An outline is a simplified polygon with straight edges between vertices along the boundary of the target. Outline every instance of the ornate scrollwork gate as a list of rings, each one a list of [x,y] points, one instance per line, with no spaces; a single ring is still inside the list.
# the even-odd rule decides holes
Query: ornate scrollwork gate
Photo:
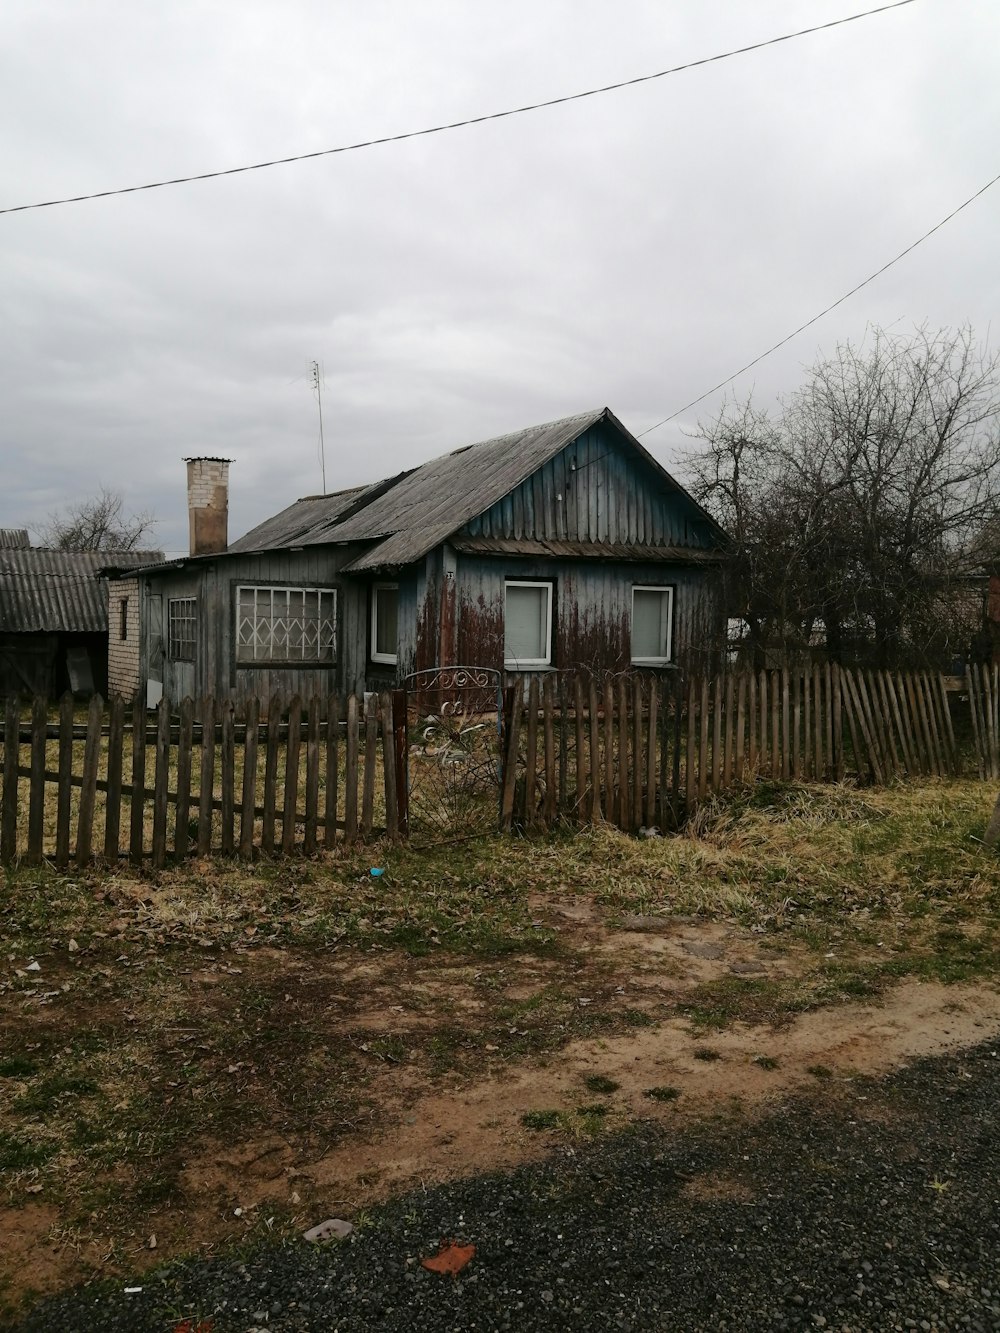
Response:
[[[417,843],[493,832],[498,826],[502,768],[502,680],[500,672],[486,668],[456,666],[413,673],[404,679],[406,776],[408,799],[408,830],[411,842]]]

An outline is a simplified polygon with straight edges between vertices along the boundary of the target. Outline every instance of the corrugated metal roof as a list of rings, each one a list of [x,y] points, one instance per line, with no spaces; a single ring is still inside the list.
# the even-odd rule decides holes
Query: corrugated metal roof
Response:
[[[387,565],[403,565],[422,556],[452,532],[502,498],[560,450],[603,417],[607,409],[597,409],[457,449],[400,475],[358,490],[300,500],[229,547],[233,553],[281,547],[387,539],[353,563],[352,569],[369,569]]]
[[[0,549],[26,549],[31,545],[27,529],[6,529],[0,528]]]
[[[231,554],[329,544],[375,543],[345,568],[352,573],[406,565],[421,557],[516,488],[568,444],[602,420],[611,423],[667,485],[684,495],[723,544],[727,539],[723,531],[641,445],[606,407],[545,423],[451,451],[416,468],[371,485],[329,495],[305,497],[257,527],[229,547]]]
[[[43,548],[11,549],[0,549],[0,633],[58,632],[106,632],[108,627],[105,585],[97,572],[108,562],[109,552],[67,552]],[[115,562],[120,568],[142,566],[162,558],[161,551],[115,553]]]

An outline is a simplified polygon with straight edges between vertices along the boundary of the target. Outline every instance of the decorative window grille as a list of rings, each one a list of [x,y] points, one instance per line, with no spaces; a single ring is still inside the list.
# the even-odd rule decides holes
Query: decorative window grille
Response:
[[[197,600],[192,598],[168,599],[168,649],[169,659],[173,661],[195,661],[197,635]]]
[[[333,664],[336,654],[336,591],[331,589],[260,586],[239,586],[236,593],[236,660],[240,663],[310,663]]]

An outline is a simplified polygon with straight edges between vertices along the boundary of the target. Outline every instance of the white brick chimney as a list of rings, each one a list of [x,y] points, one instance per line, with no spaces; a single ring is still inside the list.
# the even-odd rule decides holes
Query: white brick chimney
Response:
[[[186,458],[190,548],[190,555],[217,554],[226,551],[228,543],[228,472],[230,460],[215,458]]]

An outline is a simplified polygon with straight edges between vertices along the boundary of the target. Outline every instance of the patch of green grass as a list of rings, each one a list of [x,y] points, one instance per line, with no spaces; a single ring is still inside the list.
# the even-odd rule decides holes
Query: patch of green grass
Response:
[[[69,1074],[55,1074],[47,1077],[15,1101],[14,1110],[22,1115],[29,1116],[47,1115],[53,1112],[65,1099],[96,1095],[100,1090],[92,1078]]]
[[[34,1169],[44,1165],[56,1152],[56,1144],[32,1142],[21,1135],[0,1131],[0,1172],[15,1172]]]
[[[609,1105],[604,1103],[591,1103],[593,1104],[583,1105],[576,1108],[575,1115],[582,1117],[603,1117],[607,1115],[611,1109]]]
[[[830,1081],[833,1077],[833,1071],[827,1066],[820,1064],[813,1064],[806,1067],[806,1072],[818,1080],[823,1081]]]
[[[34,1060],[24,1055],[16,1055],[0,1059],[0,1077],[16,1079],[27,1079],[37,1073],[38,1066]]]
[[[534,1131],[543,1131],[557,1128],[561,1122],[561,1114],[558,1110],[550,1109],[543,1110],[533,1110],[525,1112],[520,1116],[521,1123],[524,1127]]]
[[[587,1075],[584,1081],[585,1085],[590,1092],[600,1094],[610,1094],[619,1090],[620,1083],[604,1075],[598,1074]]]
[[[680,1089],[670,1085],[656,1085],[646,1090],[645,1096],[655,1101],[663,1103],[674,1101],[680,1096]]]

